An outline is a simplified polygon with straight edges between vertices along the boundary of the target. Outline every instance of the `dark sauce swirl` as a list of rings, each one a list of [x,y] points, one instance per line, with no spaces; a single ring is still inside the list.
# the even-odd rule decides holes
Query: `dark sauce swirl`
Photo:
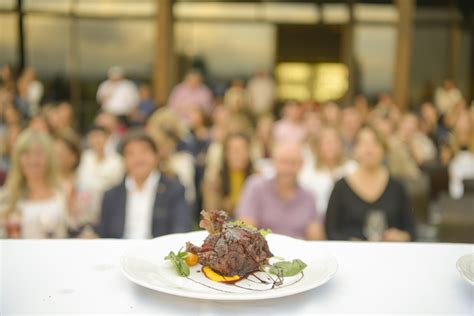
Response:
[[[247,274],[247,275],[237,280],[221,282],[217,283],[221,283],[250,291],[255,291],[259,292],[268,291],[279,288],[283,288],[297,283],[301,281],[304,277],[304,273],[302,272],[299,273],[299,278],[293,282],[289,284],[283,285],[284,277],[278,276],[273,276],[265,271],[258,270]],[[185,277],[188,279],[196,283],[206,287],[220,292],[229,293],[236,293],[236,292],[224,290],[202,282],[196,280],[190,277]],[[249,285],[253,283],[257,285],[264,285],[269,286],[266,288],[255,288]],[[244,286],[240,283],[244,280],[250,281],[248,286]],[[206,273],[201,273],[204,275],[207,277]],[[215,281],[209,279],[213,282],[217,282]],[[256,274],[260,273],[264,275]]]

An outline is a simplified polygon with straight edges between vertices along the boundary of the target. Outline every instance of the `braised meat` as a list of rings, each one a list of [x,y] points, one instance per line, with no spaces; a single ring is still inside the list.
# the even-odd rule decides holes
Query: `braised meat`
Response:
[[[199,263],[204,266],[208,266],[216,272],[224,276],[231,276],[235,275],[244,276],[259,269],[263,265],[273,256],[270,251],[266,240],[258,231],[232,224],[226,222],[228,218],[227,213],[223,211],[201,211],[203,218],[200,223],[200,227],[204,228],[209,231],[209,236],[205,240],[201,247],[196,246],[188,242],[186,245],[187,251],[196,254],[199,259]]]

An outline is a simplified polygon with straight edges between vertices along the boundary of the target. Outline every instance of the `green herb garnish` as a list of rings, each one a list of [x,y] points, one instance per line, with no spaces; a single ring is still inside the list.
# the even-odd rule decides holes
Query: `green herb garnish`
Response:
[[[281,277],[289,277],[294,276],[299,273],[303,271],[307,266],[303,261],[299,259],[296,259],[292,261],[283,261],[275,263],[274,264],[270,266],[269,272],[273,274],[277,275]]]
[[[182,247],[178,252],[178,254],[176,254],[172,251],[163,259],[167,260],[171,260],[169,261],[174,265],[178,275],[183,276],[187,276],[191,273],[190,272],[189,268],[185,261],[186,255],[187,257],[187,252],[185,251],[181,251]]]
[[[242,221],[238,220],[234,221],[228,222],[228,224],[237,226],[241,227],[246,228],[253,231],[257,231],[264,237],[265,237],[269,234],[272,233],[271,229],[262,229],[258,230],[257,228]]]

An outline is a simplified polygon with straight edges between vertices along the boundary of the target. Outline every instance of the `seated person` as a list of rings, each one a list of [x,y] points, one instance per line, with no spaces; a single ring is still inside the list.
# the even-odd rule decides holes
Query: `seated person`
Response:
[[[244,133],[234,133],[227,136],[224,142],[224,152],[223,159],[220,170],[213,168],[208,169],[202,186],[204,202],[204,208],[207,210],[217,209],[218,210],[224,210],[228,213],[230,217],[234,217],[234,210],[236,205],[240,198],[242,189],[246,180],[254,170],[250,158],[250,140]]]
[[[81,152],[80,140],[78,135],[71,130],[63,130],[56,135],[54,142],[54,146],[56,157],[62,157],[58,160],[59,182],[65,195],[68,208],[68,213],[66,218],[69,237],[78,237],[82,232],[87,231],[92,232],[91,226],[96,224],[97,220],[98,212],[100,208],[101,196],[95,191],[85,189],[80,186],[77,180],[77,168],[80,162]]]
[[[161,108],[155,112],[148,121],[146,128],[147,131],[154,141],[159,149],[159,167],[162,173],[166,173],[170,176],[175,176],[184,187],[186,200],[191,207],[195,205],[196,198],[195,173],[194,158],[189,151],[189,145],[186,141],[188,131],[180,122],[178,116],[172,111],[166,108]]]
[[[133,132],[125,137],[121,150],[126,168],[126,176],[123,182],[105,193],[102,204],[101,217],[97,230],[100,236],[106,238],[150,238],[172,233],[185,232],[190,231],[191,219],[191,214],[184,195],[184,187],[176,180],[170,178],[159,172],[157,167],[159,162],[158,150],[152,138],[143,132]]]
[[[278,142],[291,141],[296,142],[300,142],[304,140],[306,135],[305,134],[306,132],[303,125],[301,121],[301,115],[302,113],[300,104],[296,102],[289,102],[284,105],[282,112],[282,118],[275,123],[273,127],[273,136],[274,140]]]
[[[322,220],[325,216],[328,202],[335,182],[355,170],[357,164],[352,160],[346,160],[344,153],[343,140],[341,134],[334,127],[328,126],[322,128],[320,132],[320,136],[316,142],[311,147],[315,157],[314,161],[309,161],[305,162],[300,172],[299,177],[300,184],[311,192],[314,197],[318,214]]]
[[[64,238],[66,234],[66,217],[68,210],[64,192],[60,185],[57,173],[56,155],[53,149],[53,141],[47,133],[40,133],[31,129],[26,129],[19,136],[13,148],[12,163],[5,186],[0,191],[0,227],[0,237],[19,238],[31,238],[35,239],[46,238]]]
[[[376,241],[380,240],[391,241],[409,241],[415,239],[414,216],[404,186],[389,175],[388,169],[384,166],[383,162],[386,151],[386,144],[380,133],[370,126],[363,126],[356,135],[354,146],[354,156],[359,164],[355,171],[336,183],[329,200],[326,216],[326,231],[329,239],[338,240],[347,240],[351,239]]]
[[[89,129],[87,136],[88,144],[90,148],[84,150],[81,156],[77,172],[77,182],[84,189],[96,192],[101,196],[102,193],[119,183],[123,177],[124,173],[124,169],[122,159],[118,153],[114,152],[107,153],[106,148],[106,144],[110,134],[107,129],[101,126],[95,125]]]
[[[464,115],[459,116],[454,127],[450,143],[453,150],[453,158],[449,163],[449,191],[452,198],[458,199],[463,197],[465,192],[464,182],[470,180],[474,180],[474,125],[469,116],[469,112]]]
[[[273,161],[275,172],[275,176],[269,179],[261,176],[251,176],[246,183],[239,203],[236,210],[237,217],[247,223],[260,228],[268,228],[277,233],[299,238],[303,238],[315,240],[324,238],[323,228],[318,219],[312,194],[298,185],[297,181],[298,173],[302,164],[303,157],[302,146],[298,143],[285,142],[277,144],[274,150]]]

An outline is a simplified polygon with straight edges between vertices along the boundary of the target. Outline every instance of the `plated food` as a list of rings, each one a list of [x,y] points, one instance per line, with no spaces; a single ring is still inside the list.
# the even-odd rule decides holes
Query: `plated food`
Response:
[[[461,275],[464,279],[466,281],[472,285],[474,286],[474,253],[470,253],[463,256],[458,259],[456,263],[456,266]]]
[[[203,219],[200,224],[205,230],[190,233],[166,235],[152,240],[137,242],[121,257],[121,270],[128,279],[142,286],[158,291],[183,297],[214,300],[257,300],[281,297],[303,292],[322,285],[332,278],[337,270],[337,262],[320,243],[301,240],[257,229],[239,222],[228,222],[226,213],[218,211],[203,212]]]
[[[275,257],[270,250],[265,236],[270,232],[266,230],[260,230],[241,222],[228,222],[228,215],[224,210],[201,211],[202,219],[199,227],[206,229],[209,234],[200,247],[190,242],[186,242],[186,252],[179,251],[177,255],[172,251],[164,258],[173,263],[179,276],[188,277],[190,274],[189,266],[199,263],[203,266],[201,270],[206,277],[212,281],[226,283],[235,285],[239,280],[252,277],[256,279],[256,283],[271,284],[271,289],[283,285],[282,279],[287,276],[293,276],[300,273],[303,278],[303,270],[307,265],[299,259],[288,262]],[[269,261],[273,257],[277,262],[272,265]],[[259,271],[262,275],[256,275]]]
[[[209,233],[202,246],[200,247],[188,242],[186,245],[186,249],[189,253],[197,255],[199,263],[204,266],[207,266],[216,272],[224,276],[238,276],[242,277],[252,272],[258,271],[261,267],[267,264],[269,259],[273,256],[263,235],[258,231],[254,229],[250,229],[242,225],[232,224],[226,223],[228,214],[223,211],[202,211],[203,219],[200,224],[201,228],[206,228]]]

